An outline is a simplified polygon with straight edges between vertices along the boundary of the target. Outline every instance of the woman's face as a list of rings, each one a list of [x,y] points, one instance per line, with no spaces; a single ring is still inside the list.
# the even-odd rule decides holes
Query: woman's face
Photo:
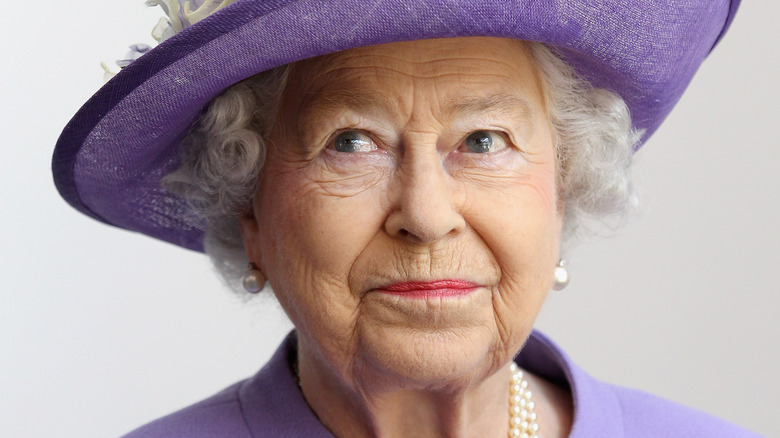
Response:
[[[407,42],[351,50],[297,63],[292,71],[276,124],[270,135],[267,158],[251,215],[241,222],[248,255],[267,276],[279,300],[298,330],[304,357],[339,375],[346,383],[367,374],[420,386],[485,377],[507,363],[526,339],[551,284],[558,253],[562,214],[556,202],[556,162],[539,76],[527,46],[523,42],[492,38],[463,38]]]

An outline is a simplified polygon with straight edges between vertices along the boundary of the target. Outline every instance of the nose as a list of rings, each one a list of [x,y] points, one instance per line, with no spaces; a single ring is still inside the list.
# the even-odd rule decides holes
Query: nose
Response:
[[[397,174],[393,207],[385,223],[385,230],[391,236],[403,239],[416,244],[430,243],[450,235],[454,235],[465,229],[466,223],[458,208],[458,196],[455,184],[445,170],[434,147],[410,151],[404,158]]]

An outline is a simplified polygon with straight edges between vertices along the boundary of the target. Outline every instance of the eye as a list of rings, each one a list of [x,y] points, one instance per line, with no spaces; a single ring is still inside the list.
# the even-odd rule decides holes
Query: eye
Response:
[[[345,131],[338,134],[333,141],[333,147],[336,151],[345,153],[368,152],[376,150],[377,146],[369,136],[363,133],[356,131]]]
[[[465,147],[467,152],[484,154],[482,153],[496,152],[506,147],[506,141],[502,136],[494,132],[481,130],[472,133],[467,136],[464,142]]]

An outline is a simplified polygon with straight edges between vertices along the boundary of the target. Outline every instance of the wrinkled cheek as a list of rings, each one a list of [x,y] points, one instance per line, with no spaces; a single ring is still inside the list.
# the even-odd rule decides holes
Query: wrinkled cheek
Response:
[[[264,196],[264,236],[268,252],[263,255],[267,265],[275,271],[267,273],[270,280],[286,290],[313,293],[316,300],[344,302],[354,299],[348,283],[348,273],[357,258],[381,225],[381,215],[378,211],[380,200],[374,190],[367,190],[350,197],[336,196],[325,191],[318,183],[298,177],[278,181],[278,189]]]
[[[494,290],[494,308],[501,333],[513,347],[517,340],[522,342],[530,329],[548,292],[557,258],[560,241],[561,219],[555,204],[554,184],[545,184],[546,178],[528,180],[479,196],[469,195],[470,223],[481,237],[495,259],[500,271],[500,280]]]

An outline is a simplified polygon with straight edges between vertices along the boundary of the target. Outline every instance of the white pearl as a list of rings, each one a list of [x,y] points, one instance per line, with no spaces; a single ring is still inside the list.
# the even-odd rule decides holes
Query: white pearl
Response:
[[[510,420],[509,424],[510,428],[509,433],[509,437],[532,438],[539,438],[537,433],[539,428],[536,422],[537,416],[533,410],[535,403],[531,400],[532,394],[528,387],[528,383],[523,377],[522,371],[514,363],[510,363],[510,368],[512,372],[510,383],[510,395],[509,399],[510,405]]]
[[[570,277],[568,272],[563,265],[563,260],[555,269],[554,272],[554,278],[553,289],[558,291],[564,289],[568,285],[570,281]]]
[[[259,276],[253,272],[250,272],[243,276],[242,282],[243,286],[247,292],[252,293],[256,293],[260,292],[263,288],[264,284],[260,284],[260,280]]]

